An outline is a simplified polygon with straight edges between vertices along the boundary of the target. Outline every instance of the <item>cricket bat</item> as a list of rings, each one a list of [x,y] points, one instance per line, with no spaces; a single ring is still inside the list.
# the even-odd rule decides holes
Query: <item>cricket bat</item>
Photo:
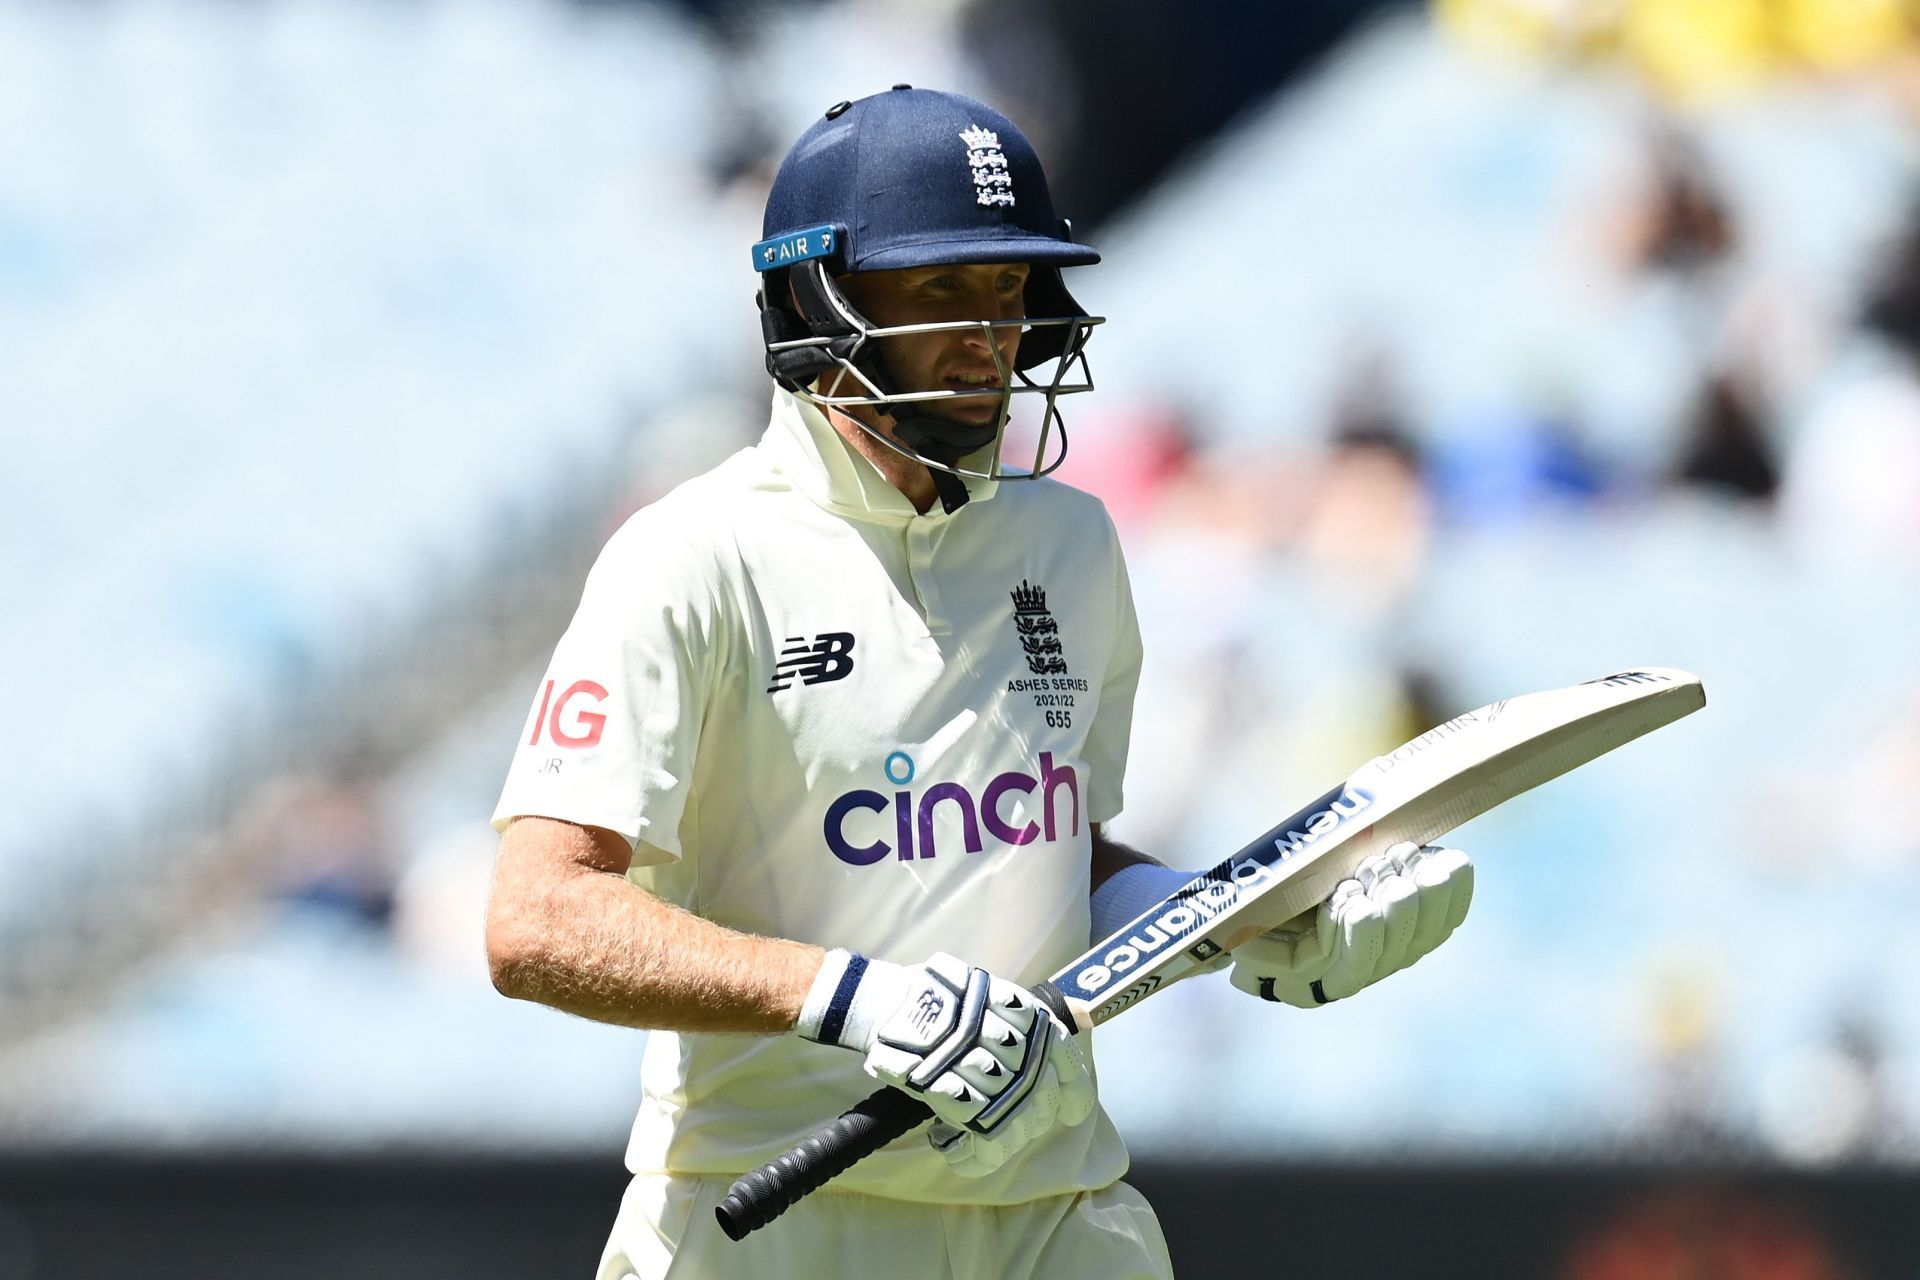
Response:
[[[1627,670],[1574,686],[1504,699],[1456,717],[1359,767],[1351,776],[1096,945],[1033,990],[1073,1030],[1102,1023],[1205,967],[1222,953],[1315,907],[1367,857],[1402,841],[1425,844],[1496,806],[1705,705],[1700,678],[1680,669],[1650,667]],[[888,1086],[823,1126],[786,1154],[738,1180],[715,1211],[723,1230],[737,1241],[860,1159],[930,1118],[929,1107],[904,1092]]]

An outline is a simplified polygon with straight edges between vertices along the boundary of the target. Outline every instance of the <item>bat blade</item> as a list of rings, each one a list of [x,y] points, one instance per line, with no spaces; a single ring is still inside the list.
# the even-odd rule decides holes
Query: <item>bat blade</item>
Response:
[[[1221,953],[1314,907],[1365,858],[1401,841],[1427,843],[1498,805],[1705,705],[1699,677],[1673,668],[1630,669],[1573,687],[1505,699],[1463,714],[1364,764],[1347,779],[1060,970],[1048,981],[1077,1019],[1098,1024],[1203,968]]]

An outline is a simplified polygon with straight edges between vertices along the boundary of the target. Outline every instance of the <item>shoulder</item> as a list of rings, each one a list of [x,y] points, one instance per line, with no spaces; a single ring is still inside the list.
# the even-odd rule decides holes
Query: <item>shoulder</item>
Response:
[[[649,546],[659,549],[671,547],[686,555],[702,555],[731,543],[744,510],[754,502],[758,469],[753,449],[739,451],[706,472],[683,481],[663,495],[630,514],[609,541],[609,548]]]
[[[1102,500],[1093,494],[1052,478],[1043,477],[1038,479],[1002,480],[990,506],[1006,503],[1006,515],[1043,526],[1055,536],[1117,546],[1118,540],[1114,524]]]
[[[600,584],[655,597],[663,593],[689,600],[714,597],[734,574],[738,559],[736,537],[741,509],[750,491],[745,482],[751,463],[738,453],[711,470],[686,481],[628,516],[606,542],[589,576],[589,586]]]
[[[1124,572],[1125,558],[1117,528],[1103,501],[1092,493],[1044,476],[1033,480],[1003,481],[988,508],[1006,506],[996,513],[999,534],[1009,525],[1018,525],[1021,537],[1045,546],[1052,553],[1081,566],[1104,564],[1113,572]]]

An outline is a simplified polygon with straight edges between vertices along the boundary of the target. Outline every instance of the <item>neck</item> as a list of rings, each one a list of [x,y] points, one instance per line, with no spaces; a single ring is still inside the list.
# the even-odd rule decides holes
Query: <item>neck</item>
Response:
[[[825,405],[824,412],[833,428],[923,515],[938,501],[932,474],[926,466],[907,457],[875,439],[860,422],[840,409]]]

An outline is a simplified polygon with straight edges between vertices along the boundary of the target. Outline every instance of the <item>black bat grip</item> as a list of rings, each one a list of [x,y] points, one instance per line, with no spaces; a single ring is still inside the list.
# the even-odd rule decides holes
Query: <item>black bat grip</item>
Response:
[[[735,1181],[714,1212],[727,1237],[736,1241],[774,1220],[790,1206],[871,1153],[930,1118],[933,1113],[926,1104],[897,1088],[883,1087],[821,1127],[784,1154]]]
[[[888,1087],[877,1090],[832,1121],[820,1127],[786,1153],[736,1180],[714,1211],[719,1224],[729,1238],[736,1241],[773,1221],[793,1204],[889,1142],[909,1132],[932,1116],[931,1108],[900,1089]],[[1038,984],[1033,991],[1073,1033],[1079,1029],[1061,992],[1049,981]]]

